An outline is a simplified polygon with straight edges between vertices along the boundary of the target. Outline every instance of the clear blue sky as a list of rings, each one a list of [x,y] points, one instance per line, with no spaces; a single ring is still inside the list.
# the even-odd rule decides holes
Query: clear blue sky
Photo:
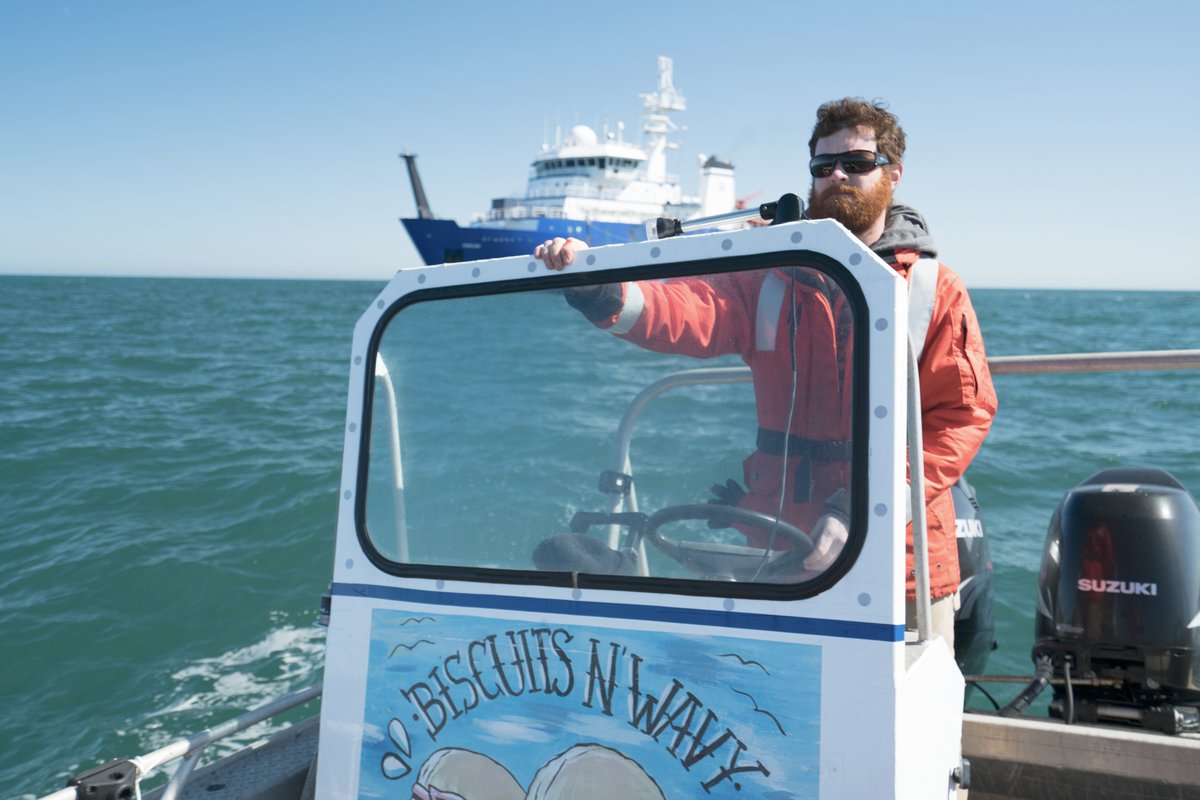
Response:
[[[634,134],[640,129],[638,93],[654,88],[657,54],[674,57],[676,84],[690,104],[678,120],[689,127],[671,166],[694,191],[696,154],[716,152],[737,164],[739,194],[807,192],[806,145],[816,104],[845,94],[887,99],[908,133],[909,147],[899,198],[924,212],[946,260],[975,287],[1200,289],[1193,227],[1200,218],[1200,168],[1197,157],[1200,4],[1193,2],[896,2],[735,4],[727,2],[379,2],[96,0],[6,0],[0,7],[0,273],[386,278],[399,268],[420,263],[397,219],[415,210],[398,151],[416,151],[435,214],[464,221],[495,197],[521,190],[537,148],[554,125],[622,120]]]

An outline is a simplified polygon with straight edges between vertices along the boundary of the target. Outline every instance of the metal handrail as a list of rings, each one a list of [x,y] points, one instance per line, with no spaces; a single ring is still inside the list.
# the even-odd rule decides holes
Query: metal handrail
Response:
[[[671,389],[683,386],[728,384],[750,382],[752,378],[750,367],[717,367],[686,370],[670,374],[645,387],[631,402],[618,426],[616,442],[611,463],[613,471],[622,471],[629,459],[629,452],[634,424],[646,406],[658,396]]]
[[[378,354],[375,360],[374,374],[384,391],[389,417],[389,436],[391,460],[393,475],[393,510],[398,560],[404,562],[409,562],[409,546],[407,532],[405,497],[405,489],[402,465],[397,393],[384,359]]]
[[[693,369],[669,374],[644,388],[631,402],[618,426],[611,464],[612,472],[633,475],[629,454],[634,425],[645,407],[657,397],[672,389],[684,386],[729,384],[750,382],[752,378],[750,367],[722,367]],[[631,485],[627,497],[617,493],[612,494],[609,505],[609,513],[638,510],[635,486]],[[639,575],[649,575],[644,541],[639,544],[638,561]],[[613,523],[608,530],[608,545],[616,549],[620,541],[620,527]]]
[[[163,795],[164,800],[169,800],[180,793],[205,748],[212,743],[290,710],[322,695],[322,685],[318,683],[279,698],[250,710],[233,719],[171,743],[149,753],[130,759],[137,771],[135,781],[139,782],[155,769],[180,758],[187,759],[173,777]],[[75,800],[79,794],[76,786],[69,786],[43,797],[39,800]]]
[[[1200,350],[1169,350],[1006,356],[988,358],[989,369],[993,375],[1014,374],[1033,374],[1165,370],[1200,370]]]

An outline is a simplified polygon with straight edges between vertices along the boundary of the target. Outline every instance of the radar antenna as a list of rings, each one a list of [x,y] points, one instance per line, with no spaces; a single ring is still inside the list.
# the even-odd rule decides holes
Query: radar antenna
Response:
[[[673,82],[673,59],[666,56],[658,56],[659,83],[656,91],[640,95],[644,102],[643,127],[648,155],[646,166],[646,180],[654,182],[666,181],[666,150],[676,148],[675,144],[668,141],[669,133],[683,129],[669,119],[669,112],[686,110],[686,100],[676,89]]]

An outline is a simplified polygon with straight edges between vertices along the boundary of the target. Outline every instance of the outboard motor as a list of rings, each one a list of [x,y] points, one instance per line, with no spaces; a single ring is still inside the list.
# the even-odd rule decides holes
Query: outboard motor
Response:
[[[964,476],[951,489],[955,512],[960,581],[959,589],[960,607],[955,616],[955,658],[962,673],[969,675],[978,675],[983,673],[990,652],[996,648],[995,630],[993,569],[979,505],[974,488]]]
[[[1200,510],[1187,490],[1169,472],[1148,468],[1117,468],[1099,471],[1068,492],[1051,520],[1042,560],[1036,618],[1035,660],[1049,657],[1057,680],[1050,713],[1071,722],[1123,722],[1169,733],[1200,730],[1200,522]]]

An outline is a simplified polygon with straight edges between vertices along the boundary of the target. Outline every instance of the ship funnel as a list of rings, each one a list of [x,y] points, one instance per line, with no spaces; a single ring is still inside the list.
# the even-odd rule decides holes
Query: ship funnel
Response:
[[[735,178],[733,163],[715,156],[704,158],[701,167],[699,192],[701,205],[698,216],[710,216],[725,212],[736,207]]]

